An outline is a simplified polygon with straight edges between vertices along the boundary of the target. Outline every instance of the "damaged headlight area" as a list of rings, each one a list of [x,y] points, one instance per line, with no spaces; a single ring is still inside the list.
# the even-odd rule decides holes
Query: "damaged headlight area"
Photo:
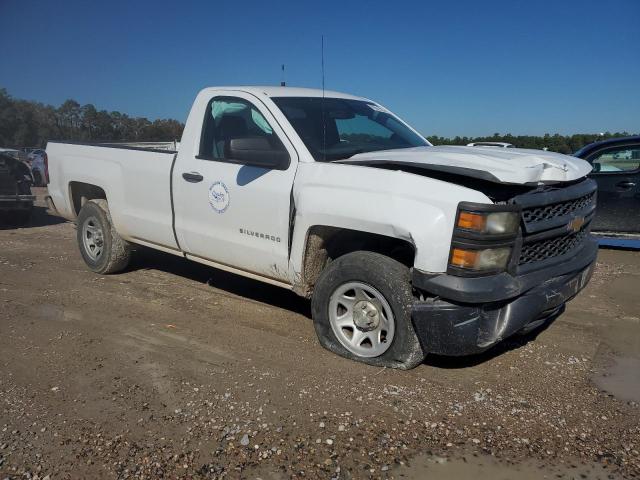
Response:
[[[461,202],[459,205],[453,235],[449,262],[448,273],[463,276],[483,275],[497,273],[507,270],[509,266],[520,229],[520,223],[521,213],[519,207],[512,205],[492,205]]]
[[[515,211],[485,212],[478,212],[459,210],[456,228],[462,230],[484,234],[497,235],[505,235],[514,234],[518,232],[520,213]]]

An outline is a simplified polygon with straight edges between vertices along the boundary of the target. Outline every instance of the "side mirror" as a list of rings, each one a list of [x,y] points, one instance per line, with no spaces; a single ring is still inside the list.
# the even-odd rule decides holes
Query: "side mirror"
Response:
[[[592,173],[599,173],[601,170],[601,164],[598,162],[594,162],[592,165]]]
[[[230,139],[225,146],[225,157],[239,162],[248,165],[270,169],[285,170],[288,168],[290,161],[289,153],[283,147],[279,149],[273,147],[267,138],[261,137],[249,137],[245,138]]]

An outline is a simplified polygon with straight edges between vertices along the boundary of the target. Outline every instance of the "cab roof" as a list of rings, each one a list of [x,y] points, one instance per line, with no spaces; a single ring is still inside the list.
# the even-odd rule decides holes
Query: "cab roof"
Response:
[[[318,89],[297,87],[279,86],[224,86],[220,87],[210,87],[203,90],[203,92],[212,91],[240,91],[253,94],[257,96],[278,97],[317,97],[340,98],[358,100],[371,101],[365,98],[339,92],[329,90],[325,90],[323,96],[323,89]]]

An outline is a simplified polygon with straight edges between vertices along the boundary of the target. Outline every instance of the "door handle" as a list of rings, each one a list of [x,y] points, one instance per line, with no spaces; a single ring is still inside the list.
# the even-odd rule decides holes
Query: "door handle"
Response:
[[[627,181],[623,181],[616,184],[616,186],[620,188],[625,188],[627,189],[632,188],[636,186],[636,184],[635,182]]]
[[[200,174],[197,172],[184,172],[182,175],[183,179],[191,183],[197,183],[202,181],[204,177]]]

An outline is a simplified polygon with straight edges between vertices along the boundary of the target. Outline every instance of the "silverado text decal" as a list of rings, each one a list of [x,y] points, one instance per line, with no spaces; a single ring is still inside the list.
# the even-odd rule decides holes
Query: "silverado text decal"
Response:
[[[251,236],[262,239],[269,240],[274,242],[279,243],[281,242],[281,238],[276,236],[257,232],[243,228],[240,228],[239,230],[241,234],[245,234],[246,235]]]

